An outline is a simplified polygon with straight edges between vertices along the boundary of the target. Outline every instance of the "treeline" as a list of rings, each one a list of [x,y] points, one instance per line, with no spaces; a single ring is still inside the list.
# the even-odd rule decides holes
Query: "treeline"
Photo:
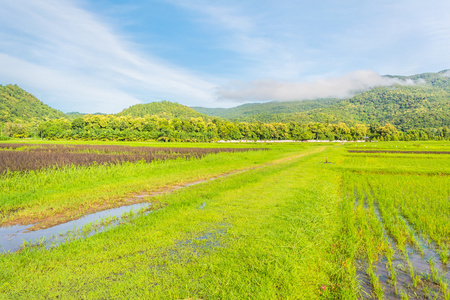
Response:
[[[2,128],[3,135],[14,137],[35,137],[47,139],[109,140],[128,141],[136,141],[151,140],[171,142],[179,141],[188,142],[204,142],[222,140],[362,140],[366,138],[373,140],[435,140],[450,139],[450,129],[445,126],[434,130],[426,129],[412,129],[404,132],[389,124],[382,125],[375,123],[369,125],[361,124],[356,124],[349,126],[342,122],[336,124],[320,123],[310,123],[304,124],[296,122],[282,123],[276,122],[272,123],[252,122],[232,122],[216,118],[208,120],[199,117],[186,119],[174,118],[170,120],[156,116],[149,116],[134,118],[130,116],[98,115],[87,115],[70,121],[64,118],[42,122],[37,128],[27,128],[23,124],[8,123]]]

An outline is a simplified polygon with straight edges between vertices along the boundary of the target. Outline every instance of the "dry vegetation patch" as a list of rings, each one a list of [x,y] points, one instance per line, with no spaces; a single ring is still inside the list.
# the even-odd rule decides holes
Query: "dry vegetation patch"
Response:
[[[128,162],[163,160],[181,158],[200,158],[208,154],[223,152],[242,152],[262,149],[240,148],[182,148],[160,147],[136,147],[109,145],[73,145],[19,144],[9,144],[5,143],[0,145],[0,175],[9,172],[33,170],[38,170],[51,167],[58,167],[70,165],[117,164]]]

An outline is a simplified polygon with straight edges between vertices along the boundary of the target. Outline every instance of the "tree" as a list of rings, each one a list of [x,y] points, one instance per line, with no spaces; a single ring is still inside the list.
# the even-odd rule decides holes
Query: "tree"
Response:
[[[27,137],[28,135],[28,128],[23,124],[20,123],[6,122],[2,130],[4,135],[11,137],[22,138]]]
[[[80,130],[84,129],[84,128],[86,124],[83,118],[79,117],[81,118],[78,118],[74,119],[71,123],[71,128],[76,130]]]

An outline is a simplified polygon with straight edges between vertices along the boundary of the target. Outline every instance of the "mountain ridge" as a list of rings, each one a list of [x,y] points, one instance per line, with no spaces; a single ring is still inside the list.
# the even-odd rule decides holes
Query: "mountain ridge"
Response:
[[[255,103],[241,105],[236,107],[225,109],[212,109],[197,107],[192,108],[209,115],[226,118],[234,121],[255,122],[280,122],[287,123],[292,121],[305,123],[309,122],[332,123],[343,122],[348,124],[365,123],[387,123],[395,125],[404,130],[421,127],[428,128],[436,128],[442,126],[450,126],[450,70],[445,70],[435,73],[427,73],[405,76],[385,75],[389,78],[396,78],[402,80],[412,80],[416,85],[396,85],[388,87],[377,87],[361,93],[347,99],[323,99],[299,101]]]
[[[137,104],[125,109],[119,113],[114,115],[119,116],[144,117],[146,114],[151,116],[155,115],[161,118],[171,119],[176,118],[196,118],[200,117],[204,119],[210,118],[206,114],[200,113],[189,107],[181,104],[163,100],[165,101],[147,103],[143,104]]]
[[[161,118],[170,119],[177,118],[181,119],[200,118],[206,121],[218,118],[241,122],[255,122],[270,123],[274,122],[287,123],[292,121],[300,123],[308,123],[312,122],[336,124],[342,122],[351,125],[360,123],[367,124],[391,124],[402,130],[407,130],[417,128],[437,128],[450,125],[450,70],[447,69],[436,73],[425,73],[408,76],[385,75],[389,78],[396,78],[402,80],[412,80],[417,85],[398,85],[386,87],[379,87],[360,93],[348,99],[342,99],[330,98],[311,100],[282,102],[248,103],[231,108],[217,108],[191,107],[168,101],[164,101],[133,105],[114,116],[130,116],[134,118],[156,115]],[[65,114],[49,106],[16,85],[0,86],[0,127],[9,122],[22,123],[33,126],[37,123],[52,119],[65,118],[70,121],[79,118],[83,118],[86,114],[74,112]]]
[[[18,122],[31,123],[64,117],[67,116],[62,112],[50,107],[34,96],[16,85],[0,85],[0,123],[11,122]]]

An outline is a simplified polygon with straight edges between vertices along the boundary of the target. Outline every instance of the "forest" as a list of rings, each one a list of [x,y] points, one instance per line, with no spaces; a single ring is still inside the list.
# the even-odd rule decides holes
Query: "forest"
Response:
[[[310,122],[305,124],[294,122],[285,123],[275,122],[271,123],[253,122],[233,122],[217,118],[205,121],[202,117],[185,119],[175,118],[169,120],[155,115],[135,118],[128,116],[100,115],[87,115],[70,121],[63,118],[42,122],[35,130],[28,131],[23,127],[19,127],[23,131],[15,132],[15,124],[9,123],[13,127],[4,127],[4,133],[14,137],[32,137],[48,139],[97,140],[137,141],[152,140],[167,142],[205,142],[223,140],[293,140],[297,141],[306,140],[376,140],[380,141],[415,140],[444,140],[450,138],[450,129],[445,126],[434,130],[418,129],[411,129],[404,132],[399,130],[391,124],[385,124],[373,123],[368,126],[360,123],[349,126],[342,122],[335,124]]]

